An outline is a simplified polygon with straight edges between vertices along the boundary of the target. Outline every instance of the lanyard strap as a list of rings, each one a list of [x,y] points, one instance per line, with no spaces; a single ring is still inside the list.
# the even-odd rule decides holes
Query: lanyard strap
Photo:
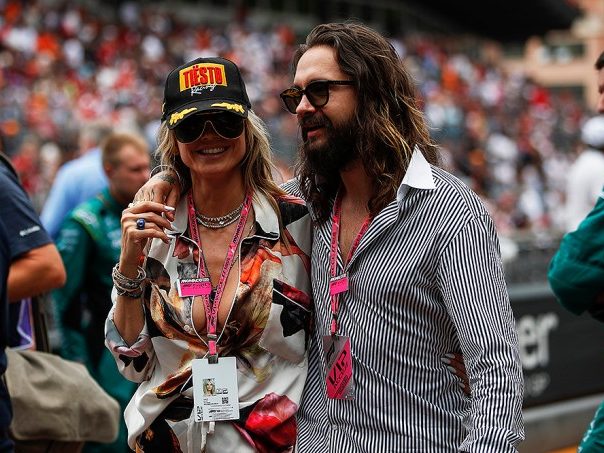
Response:
[[[213,356],[217,356],[217,315],[221,300],[229,273],[235,259],[235,254],[239,243],[243,234],[248,215],[251,207],[252,197],[248,192],[245,199],[240,218],[233,237],[229,246],[218,284],[213,298],[206,294],[201,296],[205,308],[209,350],[209,354]],[[196,212],[193,201],[192,192],[188,193],[188,209],[189,227],[192,238],[199,247],[198,278],[209,278],[209,273],[206,268],[196,217]]]
[[[338,334],[338,326],[337,321],[339,309],[339,300],[340,294],[348,290],[348,282],[347,271],[348,265],[352,257],[359,245],[362,238],[368,229],[372,220],[371,215],[367,216],[353,242],[349,251],[344,272],[340,275],[337,274],[337,259],[339,251],[339,233],[340,229],[342,197],[339,190],[334,203],[332,215],[332,225],[330,251],[330,293],[332,318],[330,331],[332,335]]]

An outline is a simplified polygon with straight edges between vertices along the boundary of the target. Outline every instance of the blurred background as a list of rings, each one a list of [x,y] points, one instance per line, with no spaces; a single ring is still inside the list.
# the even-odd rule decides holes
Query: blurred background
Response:
[[[102,126],[139,131],[153,148],[161,110],[163,81],[171,68],[199,56],[222,55],[235,61],[243,71],[254,109],[268,123],[282,181],[292,176],[298,137],[295,118],[282,108],[277,94],[290,84],[289,61],[296,46],[316,23],[355,18],[374,27],[387,35],[414,76],[434,140],[440,144],[444,165],[480,195],[495,220],[500,236],[510,296],[516,318],[526,383],[525,414],[527,437],[522,452],[549,452],[576,445],[604,395],[603,327],[591,318],[571,316],[556,304],[545,280],[548,264],[568,224],[564,208],[569,168],[584,147],[580,140],[582,124],[594,115],[597,93],[595,59],[604,49],[604,0],[528,0],[443,2],[435,0],[309,0],[108,1],[0,0],[0,134],[4,151],[10,155],[37,209],[41,210],[58,167],[81,154],[88,131]]]

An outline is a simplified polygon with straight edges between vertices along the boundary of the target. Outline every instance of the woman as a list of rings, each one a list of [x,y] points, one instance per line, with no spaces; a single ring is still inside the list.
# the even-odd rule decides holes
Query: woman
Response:
[[[114,271],[114,305],[107,319],[106,342],[124,376],[141,384],[125,412],[130,447],[143,452],[234,451],[290,451],[295,443],[297,429],[295,419],[307,372],[306,344],[312,312],[309,276],[310,220],[303,201],[287,195],[271,181],[270,150],[264,125],[253,112],[237,65],[223,58],[200,58],[172,70],[166,81],[158,151],[164,164],[177,169],[183,186],[190,187],[172,214],[173,208],[149,201],[136,203],[124,211],[122,218],[122,253]],[[214,395],[204,395],[202,383],[212,378]]]

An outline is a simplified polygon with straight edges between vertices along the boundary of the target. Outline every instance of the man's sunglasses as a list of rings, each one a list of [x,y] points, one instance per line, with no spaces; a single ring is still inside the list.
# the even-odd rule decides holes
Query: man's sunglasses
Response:
[[[345,80],[317,80],[308,84],[304,90],[296,87],[289,88],[283,91],[280,96],[286,108],[290,113],[295,114],[297,108],[305,94],[309,102],[313,107],[317,108],[325,106],[329,100],[329,85],[353,85],[355,81]]]
[[[195,114],[189,117],[184,120],[174,128],[175,135],[178,141],[184,144],[190,143],[195,141],[202,136],[206,129],[206,125],[210,123],[215,132],[224,139],[234,139],[238,137],[243,133],[245,119],[238,115],[226,112],[217,112],[219,113],[201,114]]]

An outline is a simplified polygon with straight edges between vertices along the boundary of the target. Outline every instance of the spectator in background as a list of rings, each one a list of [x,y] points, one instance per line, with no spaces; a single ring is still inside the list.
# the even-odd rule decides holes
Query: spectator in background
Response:
[[[41,214],[41,220],[52,238],[56,239],[64,219],[71,210],[81,203],[96,195],[107,187],[107,178],[101,163],[101,151],[98,145],[108,132],[108,128],[102,125],[89,125],[81,130],[80,143],[81,156],[63,165],[58,171]]]
[[[598,198],[602,193],[604,182],[604,115],[589,119],[583,126],[581,132],[581,140],[586,147],[581,153],[569,169],[567,183],[565,210],[567,231],[574,231],[593,207]]]
[[[549,283],[559,303],[565,308],[575,314],[579,315],[586,311],[599,321],[604,323],[604,198],[600,196],[597,201],[595,207],[579,225],[576,230],[566,234],[563,238],[559,248],[551,262],[548,274]],[[604,449],[604,401],[599,407],[583,438],[578,451],[582,453],[601,453]],[[597,105],[598,113],[604,114],[604,52],[602,52],[596,62],[595,67],[598,72],[598,89],[600,94]]]
[[[54,291],[53,296],[56,305],[59,329],[62,335],[61,354],[65,358],[85,363],[91,374],[107,392],[118,401],[124,410],[136,386],[121,376],[110,353],[104,346],[104,323],[110,308],[112,281],[111,276],[112,266],[119,260],[121,244],[121,214],[138,190],[148,178],[150,159],[146,143],[143,138],[128,133],[113,133],[107,136],[102,146],[101,155],[103,168],[110,185],[95,196],[76,207],[63,223],[58,236],[57,244],[67,271],[67,282],[63,288]],[[127,452],[126,429],[122,419],[119,437],[114,444],[89,446],[88,451]]]
[[[65,271],[56,248],[42,226],[26,193],[19,183],[16,173],[4,154],[0,152],[0,227],[0,377],[4,374],[7,365],[5,351],[7,345],[9,328],[8,321],[8,303],[37,295],[61,286],[65,281]],[[12,416],[9,397],[2,379],[0,379],[0,452],[12,452],[12,443],[8,437],[8,429]]]

